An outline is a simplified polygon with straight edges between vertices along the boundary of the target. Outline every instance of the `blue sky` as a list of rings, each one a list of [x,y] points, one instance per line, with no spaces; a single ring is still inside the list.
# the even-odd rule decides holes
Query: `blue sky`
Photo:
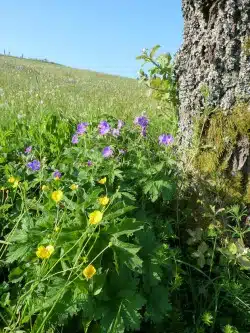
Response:
[[[140,63],[134,59],[144,47],[149,48],[157,44],[162,45],[162,50],[175,53],[181,44],[182,38],[183,22],[181,14],[181,0],[54,0],[0,0],[0,54],[4,49],[12,55],[19,56],[23,53],[25,57],[44,58],[73,67],[87,69],[124,76],[135,77],[140,67]]]

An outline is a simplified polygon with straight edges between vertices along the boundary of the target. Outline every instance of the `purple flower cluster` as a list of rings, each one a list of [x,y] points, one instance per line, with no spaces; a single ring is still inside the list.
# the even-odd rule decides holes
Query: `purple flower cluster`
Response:
[[[60,170],[55,170],[53,174],[53,177],[56,179],[60,179],[62,176],[61,172],[58,171]]]
[[[112,134],[114,137],[118,137],[120,134],[120,132],[118,128],[114,128],[113,130],[112,128]]]
[[[38,160],[34,160],[32,161],[28,163],[27,162],[27,167],[33,171],[37,171],[41,169],[40,168],[41,166],[39,161]]]
[[[28,153],[26,154],[31,153],[32,150],[32,146],[28,146],[25,150],[25,153]]]
[[[98,126],[99,131],[100,135],[104,135],[108,133],[109,133],[110,129],[110,126],[108,122],[106,121],[101,121]]]
[[[78,135],[82,135],[86,132],[87,128],[88,125],[90,125],[86,122],[82,122],[84,123],[79,123],[77,126],[77,132],[76,132]]]
[[[144,138],[146,135],[146,130],[149,123],[149,121],[147,117],[145,116],[139,116],[141,117],[136,117],[134,121],[134,125],[135,124],[141,127],[141,134]]]
[[[119,137],[121,128],[124,126],[124,122],[122,120],[118,120],[116,128],[111,128],[110,124],[106,120],[101,120],[98,126],[99,134],[104,135],[110,133],[115,137]],[[141,136],[146,137],[147,128],[149,124],[149,119],[143,114],[135,119],[133,123],[141,128]],[[83,122],[78,124],[76,133],[72,136],[72,143],[77,144],[79,140],[79,135],[83,135],[86,132],[88,124],[87,122]],[[174,139],[172,135],[168,134],[163,134],[158,137],[159,144],[167,146],[173,143]],[[111,146],[105,146],[102,151],[102,157],[107,158],[114,156],[114,152]],[[61,179],[61,174],[57,169],[53,174],[56,179]],[[119,149],[119,154],[123,155],[127,152],[122,149]],[[86,162],[89,167],[93,165],[92,161],[90,160]],[[26,148],[25,152],[31,150],[32,148],[31,146]]]
[[[112,156],[113,155],[113,151],[111,147],[109,146],[105,147],[102,151],[102,154],[104,158],[107,158]]]
[[[174,140],[173,136],[172,136],[168,134],[163,134],[161,135],[160,135],[158,139],[159,139],[159,143],[160,145],[164,145],[167,146],[171,144]]]
[[[82,122],[84,123],[79,123],[77,126],[77,130],[75,134],[72,136],[72,140],[70,141],[74,144],[76,144],[80,141],[79,140],[78,136],[80,135],[80,136],[84,134],[87,130],[87,128],[89,124],[86,122]]]
[[[143,116],[139,116],[141,117],[136,117],[134,121],[134,124],[138,125],[142,127],[147,127],[149,122],[147,117]]]
[[[122,120],[118,120],[117,130],[118,129],[119,130],[124,126],[124,122]]]
[[[76,135],[75,133],[72,137],[72,141],[70,141],[74,144],[77,144],[79,141],[77,133]]]
[[[123,126],[124,126],[124,122],[122,120],[118,120],[117,127],[117,128],[112,129],[112,134],[114,137],[118,137],[120,135],[120,131]]]

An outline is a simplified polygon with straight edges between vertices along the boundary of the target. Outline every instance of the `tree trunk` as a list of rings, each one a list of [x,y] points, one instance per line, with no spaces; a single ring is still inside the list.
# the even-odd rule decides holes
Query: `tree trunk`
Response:
[[[176,60],[176,72],[179,85],[179,93],[180,107],[179,111],[180,119],[180,127],[183,134],[183,144],[189,144],[192,133],[192,118],[202,109],[204,101],[201,92],[202,85],[206,84],[209,88],[210,93],[209,102],[211,106],[219,106],[224,109],[232,108],[237,99],[245,100],[249,101],[250,93],[250,58],[244,47],[250,37],[250,0],[183,0],[184,32],[184,41],[181,49],[177,55]]]
[[[183,147],[189,146],[191,142],[193,131],[193,120],[204,108],[204,98],[201,92],[202,86],[206,85],[209,89],[209,95],[208,102],[211,107],[220,107],[221,111],[231,109],[235,105],[237,101],[243,101],[249,103],[250,97],[250,53],[248,47],[250,40],[250,0],[183,0],[184,32],[184,39],[183,44],[176,57],[176,75],[179,85],[179,96],[180,106],[179,110],[180,126]],[[249,140],[244,136],[238,140],[238,145],[232,158],[233,169],[242,169],[248,163],[249,169]]]

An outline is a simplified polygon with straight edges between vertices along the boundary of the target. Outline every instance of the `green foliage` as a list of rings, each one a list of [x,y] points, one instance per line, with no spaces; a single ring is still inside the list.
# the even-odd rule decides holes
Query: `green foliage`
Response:
[[[150,51],[145,49],[140,59],[155,66],[142,75],[156,98],[163,111],[171,110],[164,118],[150,117],[146,137],[141,136],[137,126],[132,124],[131,115],[135,113],[131,108],[125,115],[126,124],[121,128],[119,137],[98,134],[99,121],[106,119],[113,129],[124,110],[112,113],[104,102],[107,113],[93,114],[76,97],[69,87],[52,88],[44,72],[38,75],[44,81],[38,98],[46,102],[37,106],[34,96],[29,99],[18,78],[14,83],[14,91],[7,90],[7,97],[13,111],[0,124],[1,153],[0,158],[0,261],[0,329],[7,332],[44,333],[68,332],[107,333],[143,332],[156,333],[225,333],[249,332],[250,291],[249,210],[241,201],[234,205],[226,205],[227,200],[221,200],[221,192],[208,182],[198,182],[183,171],[175,145],[163,146],[158,144],[158,136],[165,132],[174,135],[177,129],[176,109],[178,104],[176,97],[177,88],[173,72],[173,63],[169,55],[155,56],[160,46],[156,46]],[[238,110],[235,115],[231,114],[226,125],[224,116],[208,112],[201,132],[207,133],[202,142],[202,157],[206,153],[206,172],[213,170],[218,180],[227,164],[220,163],[225,156],[225,149],[220,140],[234,128],[239,132],[247,134],[247,125]],[[71,142],[77,123],[83,121],[90,123],[85,134],[78,136],[79,141],[76,145]],[[41,169],[33,172],[26,164],[35,159],[41,162]],[[105,159],[101,152],[106,146],[113,147],[113,156]],[[20,75],[22,79],[39,67],[33,64]],[[237,139],[234,132],[227,141],[229,149],[235,146]],[[242,195],[240,185],[242,180],[239,175],[235,184],[241,200]],[[57,168],[63,176],[57,180],[52,174]],[[54,191],[62,191],[63,197],[55,201]],[[31,153],[25,153],[24,149],[31,144]],[[209,93],[204,86],[203,94],[206,99]],[[102,206],[103,196],[107,196],[109,200]],[[99,182],[102,177],[107,177],[104,185]],[[217,153],[210,147],[218,144]],[[19,85],[22,92],[15,97]],[[11,64],[11,72],[17,73]],[[69,110],[65,112],[63,101]],[[68,101],[63,100],[65,91]]]
[[[157,45],[150,50],[144,48],[142,54],[136,58],[143,61],[143,63],[139,72],[139,80],[144,83],[148,89],[149,95],[158,101],[157,114],[160,119],[162,116],[165,118],[164,123],[165,127],[170,128],[170,133],[176,134],[178,127],[178,104],[177,83],[174,72],[174,63],[172,57],[169,53],[159,54],[161,55],[156,56],[157,51],[160,49],[160,45]],[[153,67],[148,67],[151,65]],[[164,112],[162,115],[162,111]]]

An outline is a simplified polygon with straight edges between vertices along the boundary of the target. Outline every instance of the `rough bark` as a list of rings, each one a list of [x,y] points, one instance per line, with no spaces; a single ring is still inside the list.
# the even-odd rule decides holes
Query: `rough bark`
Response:
[[[209,104],[224,109],[231,109],[237,100],[249,101],[250,97],[250,58],[243,46],[248,37],[250,37],[250,0],[183,0],[184,32],[184,39],[183,44],[176,58],[176,73],[179,84],[179,93],[180,107],[179,111],[180,121],[180,129],[182,133],[182,144],[185,146],[190,144],[193,126],[193,118],[201,111],[204,106],[204,98],[202,97],[201,90],[202,85],[206,84],[209,88],[210,93]]]
[[[184,20],[184,37],[183,44],[176,57],[176,75],[179,85],[179,117],[180,121],[179,126],[182,138],[181,147],[189,147],[192,142],[194,120],[200,112],[204,112],[205,101],[201,91],[202,86],[206,85],[209,89],[208,106],[219,108],[220,112],[225,112],[228,117],[232,108],[239,101],[246,102],[246,110],[250,111],[250,52],[246,50],[244,46],[250,43],[250,0],[182,0],[182,5]],[[238,140],[229,160],[229,165],[232,175],[239,171],[244,175],[244,192],[250,185],[250,142],[249,135],[250,127],[249,123],[248,133],[238,136]],[[245,118],[249,122],[249,115]],[[216,151],[216,147],[212,148]]]

